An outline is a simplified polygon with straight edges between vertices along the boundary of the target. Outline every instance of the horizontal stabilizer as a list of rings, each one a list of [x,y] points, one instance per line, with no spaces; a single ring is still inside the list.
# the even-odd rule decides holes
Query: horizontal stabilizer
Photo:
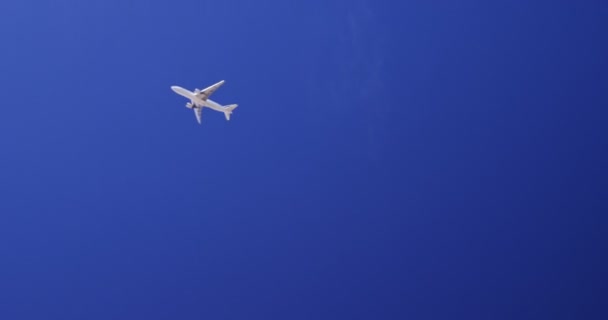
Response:
[[[232,112],[238,105],[237,104],[234,104],[230,105],[224,106],[224,112],[226,120],[228,121],[230,120],[230,116]]]

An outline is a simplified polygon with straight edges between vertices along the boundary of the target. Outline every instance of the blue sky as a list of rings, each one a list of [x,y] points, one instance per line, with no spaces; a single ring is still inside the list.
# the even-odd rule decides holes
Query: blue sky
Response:
[[[608,45],[605,39],[608,5],[600,1],[458,1],[309,1],[296,4],[283,1],[64,1],[17,1],[0,3],[0,258],[0,319],[473,319],[606,318],[602,297],[606,295],[608,141],[604,127],[608,113]],[[173,85],[199,89],[223,79],[227,82],[212,98],[223,104],[239,103],[230,123],[219,113],[204,109],[200,127],[183,99],[168,88]]]

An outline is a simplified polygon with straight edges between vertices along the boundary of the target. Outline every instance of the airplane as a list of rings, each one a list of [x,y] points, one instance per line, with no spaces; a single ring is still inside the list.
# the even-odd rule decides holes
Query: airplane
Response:
[[[171,89],[176,93],[190,100],[186,105],[186,107],[193,110],[198,123],[201,124],[202,112],[203,107],[207,107],[216,111],[223,112],[227,121],[229,122],[232,111],[239,105],[234,104],[223,106],[208,98],[226,81],[223,80],[202,90],[196,89],[192,92],[179,86],[171,86]]]

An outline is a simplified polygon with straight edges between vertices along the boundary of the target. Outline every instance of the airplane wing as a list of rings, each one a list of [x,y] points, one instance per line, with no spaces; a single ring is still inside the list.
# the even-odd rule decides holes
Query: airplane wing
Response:
[[[204,101],[205,101],[221,86],[224,82],[224,80],[221,81],[207,88],[195,93],[195,94],[197,97],[198,98]]]
[[[196,107],[194,108],[193,108],[195,115],[196,118],[198,123],[201,124],[202,114],[202,108],[198,108]]]

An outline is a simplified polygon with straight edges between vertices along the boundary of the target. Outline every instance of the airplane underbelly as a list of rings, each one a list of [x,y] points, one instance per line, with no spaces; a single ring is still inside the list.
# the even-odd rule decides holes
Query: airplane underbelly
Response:
[[[208,107],[217,111],[223,112],[222,107],[222,106],[214,101],[208,99],[205,101],[205,105]]]
[[[205,105],[205,101],[202,100],[198,98],[193,96],[191,99],[192,103],[198,106],[202,106],[201,107]]]

